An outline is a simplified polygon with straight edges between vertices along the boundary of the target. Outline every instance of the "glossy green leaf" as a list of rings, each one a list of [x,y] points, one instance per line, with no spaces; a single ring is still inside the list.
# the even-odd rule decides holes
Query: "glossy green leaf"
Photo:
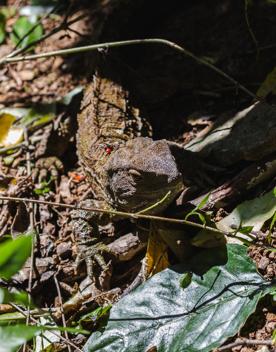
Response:
[[[13,27],[13,30],[11,34],[11,38],[12,42],[16,45],[20,42],[19,47],[22,48],[40,39],[43,33],[43,29],[41,25],[42,24],[33,23],[26,17],[23,16],[18,18]]]
[[[110,317],[106,326],[92,334],[84,348],[85,352],[99,351],[103,352],[116,351],[124,352],[128,351],[143,352],[153,348],[160,352],[207,352],[219,346],[229,337],[234,335],[242,327],[249,315],[253,313],[260,298],[271,290],[270,283],[266,282],[258,273],[253,262],[247,255],[246,248],[240,245],[230,245],[226,248],[205,250],[193,258],[189,266],[179,265],[165,270],[157,274],[133,292],[120,300],[110,311]],[[179,284],[180,277],[187,271],[193,271],[192,283],[183,290]],[[212,266],[215,259],[221,263]]]
[[[32,241],[32,235],[23,235],[13,240],[8,240],[0,244],[0,277],[2,278],[9,279],[16,273],[20,270],[31,253]]]
[[[0,326],[0,352],[12,352],[17,350],[17,348],[23,344],[28,341],[38,333],[41,331],[41,328],[35,326],[15,325],[13,326]]]

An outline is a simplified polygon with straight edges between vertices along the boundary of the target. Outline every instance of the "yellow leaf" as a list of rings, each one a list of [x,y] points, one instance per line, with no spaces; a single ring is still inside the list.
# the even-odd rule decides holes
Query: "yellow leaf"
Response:
[[[15,145],[19,143],[23,140],[23,135],[24,131],[23,128],[19,127],[13,127],[12,125],[16,118],[12,115],[7,113],[1,113],[0,116],[0,145],[3,147],[7,147]]]
[[[157,273],[167,268],[169,264],[167,249],[168,247],[167,245],[160,236],[157,231],[152,230],[150,233],[147,246],[147,251],[144,259],[145,271],[144,275],[148,278]]]

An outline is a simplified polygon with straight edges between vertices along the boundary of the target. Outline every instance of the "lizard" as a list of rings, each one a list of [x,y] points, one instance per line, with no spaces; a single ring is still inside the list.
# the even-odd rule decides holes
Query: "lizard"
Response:
[[[138,212],[157,203],[159,204],[151,209],[150,214],[160,213],[169,206],[180,192],[194,182],[193,176],[201,173],[201,164],[193,152],[187,151],[177,145],[166,140],[160,140],[154,141],[151,137],[151,128],[149,122],[141,116],[141,112],[132,104],[130,94],[123,86],[119,78],[110,80],[107,67],[102,72],[94,73],[93,79],[86,89],[78,116],[77,151],[80,163],[88,179],[95,198],[85,200],[82,204],[86,206],[97,207],[107,210],[118,210],[130,212]],[[93,268],[96,262],[103,270],[107,267],[101,253],[109,250],[102,241],[99,231],[99,227],[108,223],[112,217],[108,215],[78,210],[72,213],[72,226],[77,239],[78,247],[77,265],[84,258],[86,262],[88,275],[93,277]],[[185,168],[185,164],[194,164],[194,171],[190,168]],[[113,66],[112,71],[116,71]],[[163,201],[159,201],[165,197]]]

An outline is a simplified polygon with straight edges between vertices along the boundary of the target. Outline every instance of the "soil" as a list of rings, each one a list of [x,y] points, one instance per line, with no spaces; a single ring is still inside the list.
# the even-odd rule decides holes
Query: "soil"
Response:
[[[1,66],[0,71],[0,107],[35,107],[39,104],[53,104],[78,86],[84,87],[92,78],[94,57],[99,55],[103,61],[110,57],[118,59],[131,75],[131,79],[125,83],[128,89],[134,91],[139,106],[146,114],[153,127],[154,139],[164,138],[186,144],[208,126],[222,113],[232,110],[240,110],[251,103],[252,98],[209,69],[165,47],[148,45],[61,57],[22,62]],[[45,34],[60,26],[68,14],[68,21],[80,17],[70,28],[62,29],[34,47],[34,53],[69,48],[101,41],[156,37],[165,38],[185,47],[218,67],[255,93],[268,74],[274,67],[276,57],[275,32],[276,26],[273,3],[268,1],[250,3],[246,17],[244,3],[227,0],[185,2],[174,0],[167,2],[140,0],[118,13],[114,10],[102,29],[102,24],[106,13],[110,12],[108,1],[100,1],[97,8],[93,1],[71,1],[67,9],[53,16],[46,17],[42,21]],[[90,190],[84,174],[78,164],[75,145],[76,115],[80,101],[79,97],[68,107],[58,107],[56,119],[65,124],[70,119],[70,131],[63,136],[56,132],[53,122],[30,131],[29,139],[30,155],[25,148],[18,148],[12,156],[11,162],[7,163],[7,153],[0,154],[0,194],[75,204],[85,197]],[[10,232],[14,236],[27,229],[30,224],[30,209],[35,212],[35,225],[40,237],[35,252],[37,273],[33,273],[31,291],[35,301],[42,307],[60,307],[54,276],[58,276],[61,288],[62,300],[66,301],[73,293],[86,274],[84,267],[75,273],[74,259],[76,255],[75,240],[70,227],[70,210],[61,208],[57,210],[46,205],[31,207],[10,202],[1,206],[0,233],[2,237]],[[235,341],[238,336],[261,340],[270,339],[276,324],[275,303],[267,296],[259,305],[239,334],[225,344]],[[33,190],[39,188],[39,181],[26,177],[28,167],[34,172],[38,160],[47,156],[58,156],[63,164],[57,179],[51,183],[49,192],[38,195]],[[256,245],[249,248],[249,254],[256,264],[260,273],[269,280],[275,279],[276,267],[275,263],[276,253],[266,249],[266,232],[264,229]],[[139,263],[145,252],[142,251],[126,264],[118,265],[113,275],[113,288],[127,286],[139,271]],[[29,270],[27,265],[16,278],[16,284],[23,288],[28,287]],[[15,48],[8,37],[0,47],[0,57],[4,57]],[[257,351],[261,348],[240,346],[230,350],[246,352]],[[102,302],[111,302],[117,299],[117,290],[102,298]],[[7,20],[7,33],[11,32],[13,25],[18,17],[18,13]],[[20,8],[30,2],[11,0],[6,5]],[[258,188],[258,195],[275,185],[275,180]],[[117,231],[126,233],[131,226],[126,222],[121,222]],[[227,214],[232,208],[218,210],[214,217],[218,218]],[[97,308],[97,302],[85,302],[85,309]],[[74,342],[81,348],[86,338],[78,337]],[[116,231],[112,228],[106,230],[111,236]]]

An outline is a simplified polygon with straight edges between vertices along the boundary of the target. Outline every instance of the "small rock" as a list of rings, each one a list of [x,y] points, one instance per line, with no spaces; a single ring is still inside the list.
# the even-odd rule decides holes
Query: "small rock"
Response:
[[[262,257],[258,264],[258,268],[262,270],[265,270],[269,264],[269,262],[270,262],[268,258],[264,257]]]
[[[23,82],[24,81],[31,81],[33,80],[35,75],[34,72],[35,71],[29,70],[23,70],[19,72],[19,75]]]

